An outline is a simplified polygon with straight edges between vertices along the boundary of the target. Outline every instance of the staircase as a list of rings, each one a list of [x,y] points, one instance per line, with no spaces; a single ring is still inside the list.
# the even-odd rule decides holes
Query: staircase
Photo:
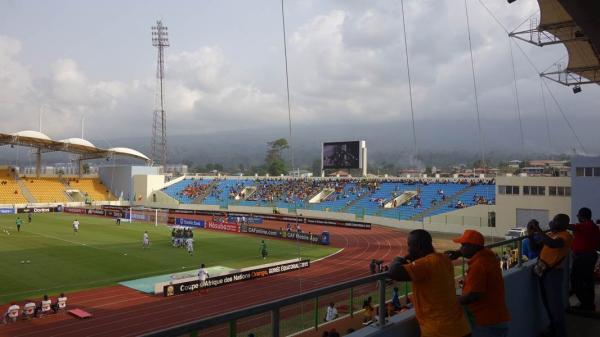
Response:
[[[33,196],[29,190],[27,188],[21,179],[16,175],[15,174],[15,179],[19,186],[21,191],[22,195],[27,199],[28,203],[36,203],[37,201]]]
[[[194,199],[191,203],[194,204],[201,204],[203,203],[205,198],[219,185],[219,181],[215,180],[213,180],[209,185],[209,186],[203,194]]]
[[[353,200],[346,206],[345,206],[338,211],[344,213],[354,205],[361,200],[365,200],[363,199],[368,198],[374,193],[375,193],[376,189],[373,189],[373,190],[369,192],[364,194],[360,197]]]
[[[81,192],[79,189],[78,192],[68,193],[67,190],[76,190],[71,188],[67,182],[63,177],[59,176],[58,180],[63,184],[65,193],[66,194],[69,201],[84,202],[85,200],[85,196]]]
[[[437,210],[450,204],[454,202],[462,195],[468,191],[474,188],[476,186],[469,186],[456,193],[449,198],[448,198],[444,201],[437,204],[436,206],[428,208],[422,212],[418,214],[415,215],[408,220],[413,221],[417,221],[422,219]]]
[[[322,199],[323,200],[330,196],[331,194],[335,193],[335,189],[331,188],[324,188],[323,190],[315,195],[311,198],[310,198],[308,202],[311,204],[316,203],[320,203]]]
[[[396,201],[396,207],[397,207],[404,204],[414,198],[418,193],[415,191],[405,191],[399,196],[386,203],[383,208],[395,208],[394,205],[394,201]]]

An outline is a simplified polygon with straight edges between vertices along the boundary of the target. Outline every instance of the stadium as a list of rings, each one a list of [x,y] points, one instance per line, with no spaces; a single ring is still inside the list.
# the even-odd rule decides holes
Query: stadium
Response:
[[[156,97],[150,154],[131,146],[97,146],[82,135],[61,140],[43,132],[40,112],[40,130],[2,130],[0,162],[0,270],[0,310],[3,314],[0,336],[337,336],[417,336],[427,334],[422,312],[424,287],[408,269],[418,264],[412,242],[425,231],[432,242],[431,252],[446,252],[446,258],[467,242],[456,241],[476,231],[481,239],[480,249],[494,253],[493,270],[498,276],[510,319],[501,323],[505,336],[538,336],[556,323],[543,287],[534,272],[545,249],[554,249],[553,242],[540,244],[540,257],[532,258],[526,253],[524,240],[535,241],[530,229],[532,220],[539,222],[539,235],[551,236],[562,214],[571,218],[569,226],[578,226],[585,208],[597,218],[600,213],[600,157],[582,151],[552,159],[527,159],[507,161],[494,167],[485,156],[484,141],[478,143],[481,154],[475,165],[435,170],[411,163],[392,174],[380,174],[369,167],[379,149],[357,133],[342,139],[319,139],[318,165],[310,172],[294,162],[293,141],[289,82],[286,87],[289,136],[268,143],[267,157],[261,171],[236,173],[237,168],[191,172],[175,169],[167,156],[166,111],[170,103],[164,95],[164,48],[170,46],[162,20],[152,27],[152,44],[158,50]],[[535,72],[540,77],[577,93],[587,86],[595,88],[600,82],[600,23],[600,7],[588,1],[539,0],[539,13],[528,31],[516,29],[508,34],[513,40],[538,46],[561,43],[567,50],[569,63],[558,71]],[[562,311],[571,336],[593,336],[598,327],[598,313],[594,310],[579,311],[570,307],[584,302],[568,284],[577,281],[570,272],[579,253],[567,250],[557,263],[564,282],[551,290],[565,306]],[[449,262],[452,298],[464,292],[473,260],[460,249],[462,256]],[[592,250],[594,279],[592,287],[598,288],[597,246]],[[413,159],[418,157],[414,114],[412,121]],[[407,48],[406,59],[411,113],[413,97]],[[283,1],[281,2],[287,79],[288,64]],[[473,50],[470,51],[475,99],[477,103]],[[480,6],[507,32],[482,0]],[[472,321],[473,336],[477,336],[478,322]],[[28,159],[19,159],[19,150],[30,154]],[[56,162],[56,158],[68,158],[68,166]],[[453,336],[440,330],[430,336]],[[20,116],[9,117],[21,126]],[[408,278],[397,276],[400,267]],[[599,303],[592,290],[591,303]],[[437,280],[436,274],[423,278]],[[476,133],[483,140],[481,127]]]

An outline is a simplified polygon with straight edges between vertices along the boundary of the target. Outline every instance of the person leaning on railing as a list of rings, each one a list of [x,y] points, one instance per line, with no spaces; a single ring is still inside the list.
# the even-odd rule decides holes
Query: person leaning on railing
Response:
[[[567,257],[571,248],[573,237],[567,230],[570,220],[568,215],[564,214],[557,214],[549,224],[551,230],[547,233],[541,232],[536,236],[544,243],[537,262],[532,271],[539,277],[542,300],[546,309],[551,324],[547,330],[550,336],[561,337],[566,337],[567,335],[565,304],[563,291],[565,279],[565,274],[564,269],[566,266]]]
[[[592,213],[589,208],[585,207],[579,210],[577,215],[578,223],[573,225],[569,225],[568,229],[572,230],[574,236],[572,248],[573,256],[573,260],[571,272],[571,284],[572,290],[580,302],[580,305],[571,309],[582,311],[595,311],[595,292],[594,271],[598,257],[597,250],[600,250],[600,230],[596,224],[592,221]]]
[[[471,326],[473,337],[503,337],[507,335],[510,318],[510,314],[506,305],[504,283],[501,270],[498,266],[496,254],[491,250],[484,247],[484,237],[480,232],[473,230],[465,230],[462,236],[452,241],[461,244],[460,250],[444,252],[452,260],[462,257],[469,259],[469,265],[459,302],[466,307],[467,312]]]
[[[413,291],[413,302],[422,337],[457,337],[470,336],[470,328],[456,296],[454,273],[454,267],[450,259],[444,254],[435,252],[432,243],[432,237],[426,230],[418,229],[410,232],[408,238],[409,255],[405,257],[399,257],[394,260],[390,268],[389,277],[397,281],[412,281]]]
[[[537,234],[543,232],[539,226],[539,222],[535,219],[531,219],[527,225],[527,237],[522,240],[521,247],[521,255],[527,257],[527,260],[532,260],[538,257],[542,247],[541,241],[535,239]]]

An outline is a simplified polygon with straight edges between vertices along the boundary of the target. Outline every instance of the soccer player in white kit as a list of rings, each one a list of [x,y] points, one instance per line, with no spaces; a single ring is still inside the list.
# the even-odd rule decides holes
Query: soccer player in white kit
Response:
[[[201,266],[198,272],[198,276],[200,283],[200,287],[201,289],[206,286],[206,280],[209,276],[209,275],[206,270],[204,264],[201,264]],[[204,289],[204,293],[208,292],[206,291],[208,290]]]
[[[144,249],[149,248],[150,242],[149,236],[146,230],[143,235],[143,247]]]
[[[80,222],[78,221],[80,220],[75,219],[72,224],[73,229],[74,233],[74,234],[78,232]]]
[[[186,241],[186,245],[187,251],[190,255],[193,255],[193,251],[194,249],[193,244],[193,240],[192,238],[188,238]]]

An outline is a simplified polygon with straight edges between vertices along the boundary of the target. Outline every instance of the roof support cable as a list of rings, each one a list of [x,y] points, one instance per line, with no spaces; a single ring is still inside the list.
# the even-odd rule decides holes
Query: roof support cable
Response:
[[[542,82],[547,91],[557,107],[563,118],[563,119],[572,133],[578,144],[580,148],[583,153],[587,153],[586,152],[585,148],[575,130],[570,122],[566,116],[561,106],[558,102],[558,101],[550,89],[550,88],[544,79],[542,77]]]
[[[284,48],[285,70],[286,81],[287,103],[288,114],[289,130],[289,146],[290,160],[291,166],[290,168],[293,173],[294,170],[294,154],[293,150],[292,127],[291,111],[290,96],[289,84],[288,61],[287,53],[286,30],[285,22],[284,5],[284,0],[281,0],[281,12],[282,20],[283,42]]]
[[[577,142],[579,146],[584,153],[586,152],[584,147],[579,137],[572,126],[565,114],[564,111],[553,94],[548,85],[545,81],[542,81],[543,85],[547,90],[551,97],[553,101],[556,105],[564,120]],[[516,45],[529,64],[539,77],[543,73],[540,72],[531,59],[518,43]],[[487,12],[506,33],[509,34],[508,30],[505,27],[489,9],[483,2],[482,0],[478,0],[481,5]]]
[[[507,37],[508,40],[511,59],[513,78],[515,97],[516,108],[517,112],[517,116],[519,125],[521,148],[523,158],[525,158],[526,153],[525,152],[525,146],[524,133],[520,105],[519,97],[518,92],[517,79],[516,75],[514,58],[512,46],[512,42],[510,38],[511,37]]]
[[[469,46],[472,75],[474,95],[476,112],[478,131],[479,135],[480,147],[481,163],[484,173],[486,168],[485,155],[485,143],[481,123],[480,112],[478,100],[477,86],[475,73],[473,52],[472,47],[470,27],[467,0],[464,0],[467,28]]]
[[[552,151],[553,150],[551,133],[546,102],[544,91],[543,82],[543,78],[539,76],[540,84],[540,89],[544,112],[546,125],[546,129],[549,147],[550,151]]]
[[[416,132],[414,112],[412,90],[412,85],[410,71],[409,54],[408,52],[407,37],[405,21],[404,0],[401,0],[402,21],[404,42],[406,62],[407,76],[408,80],[409,92],[409,97],[411,114],[412,128],[413,137],[414,153],[415,160],[418,160],[418,150]]]

